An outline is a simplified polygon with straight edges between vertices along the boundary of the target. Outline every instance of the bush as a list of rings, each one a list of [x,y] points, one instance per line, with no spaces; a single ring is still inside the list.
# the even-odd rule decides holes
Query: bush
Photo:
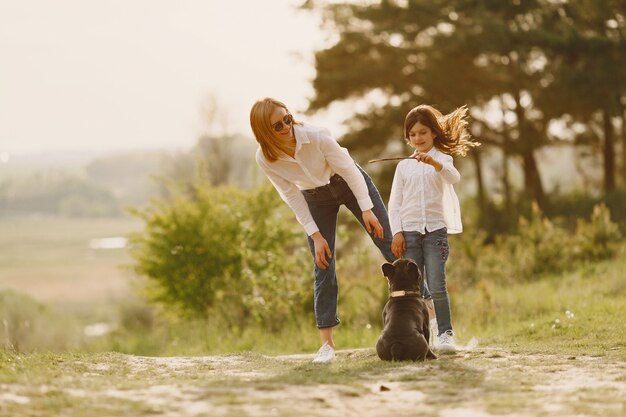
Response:
[[[134,211],[146,224],[146,230],[130,237],[133,247],[131,254],[135,260],[134,270],[148,278],[149,284],[146,293],[150,299],[172,308],[177,314],[198,317],[218,317],[232,326],[244,327],[254,323],[262,324],[271,330],[277,330],[285,323],[310,312],[305,308],[311,295],[311,280],[303,278],[303,271],[310,271],[308,248],[301,227],[294,221],[292,213],[280,199],[273,188],[265,186],[250,190],[227,187],[203,187],[195,185],[190,192],[174,194],[170,200],[155,201],[152,206],[143,211]]]
[[[66,316],[62,316],[44,305],[39,303],[29,296],[6,290],[0,292],[0,347],[20,352],[30,352],[36,350],[49,350],[58,351],[78,347],[81,341],[81,333],[78,323]]]
[[[608,208],[605,204],[601,203],[594,207],[590,222],[579,219],[577,224],[576,241],[578,245],[577,254],[581,258],[592,261],[607,259],[613,257],[617,251],[621,237],[622,237],[617,224],[611,221],[611,214]]]
[[[459,238],[451,237],[452,250],[449,265],[451,276],[458,278],[465,288],[483,281],[500,282],[533,281],[546,274],[557,274],[575,269],[585,262],[609,259],[615,255],[621,241],[621,235],[617,224],[611,221],[611,215],[608,208],[603,204],[595,205],[590,221],[579,219],[575,231],[571,232],[556,219],[550,220],[542,214],[537,205],[533,205],[532,214],[528,218],[520,217],[517,234],[495,236],[493,243],[485,244],[486,234],[480,231],[469,233],[473,230],[470,226]]]

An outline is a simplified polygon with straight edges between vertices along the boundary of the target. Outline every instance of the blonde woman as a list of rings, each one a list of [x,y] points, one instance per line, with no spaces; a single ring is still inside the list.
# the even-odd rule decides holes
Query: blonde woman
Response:
[[[250,115],[251,128],[259,145],[255,160],[306,231],[309,245],[314,261],[314,311],[322,343],[313,363],[324,363],[332,361],[335,356],[335,347],[332,336],[333,328],[340,323],[337,312],[338,302],[338,286],[335,268],[335,238],[338,210],[343,204],[351,211],[367,231],[387,261],[396,260],[391,251],[391,232],[386,209],[378,191],[370,178],[353,160],[346,149],[341,147],[327,129],[296,121],[286,105],[272,98],[265,98],[253,104]]]

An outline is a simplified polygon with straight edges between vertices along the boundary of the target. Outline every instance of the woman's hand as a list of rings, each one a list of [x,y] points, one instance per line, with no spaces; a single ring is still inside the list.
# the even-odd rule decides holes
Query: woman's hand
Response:
[[[397,258],[401,258],[403,254],[406,249],[406,242],[404,237],[403,232],[399,232],[395,234],[393,238],[391,247],[393,255]]]
[[[329,260],[332,256],[330,248],[326,240],[319,231],[312,234],[311,237],[314,242],[315,260],[316,265],[321,269],[324,270],[329,266]]]
[[[375,215],[372,210],[362,211],[362,216],[364,224],[366,228],[367,232],[371,234],[373,230],[375,236],[380,239],[384,238],[383,237],[383,228]]]

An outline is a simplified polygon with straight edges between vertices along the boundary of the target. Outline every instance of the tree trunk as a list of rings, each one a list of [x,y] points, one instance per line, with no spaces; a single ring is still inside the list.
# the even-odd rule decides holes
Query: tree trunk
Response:
[[[610,112],[605,108],[603,111],[603,119],[604,141],[603,151],[604,161],[604,190],[605,194],[614,190],[615,186],[615,160],[614,137],[613,125],[612,124]]]
[[[502,178],[503,189],[504,193],[504,197],[505,209],[507,213],[511,213],[512,207],[513,206],[512,201],[510,180],[509,169],[509,159],[510,149],[509,151],[510,141],[507,134],[505,134],[503,145]]]
[[[482,171],[482,166],[481,153],[480,149],[475,148],[471,153],[475,168],[476,172],[477,189],[477,193],[478,205],[481,213],[484,213],[486,206],[484,182]]]
[[[626,110],[623,110],[621,116],[621,138],[622,148],[621,167],[622,183],[622,187],[626,188]]]
[[[525,193],[536,202],[543,212],[545,208],[545,195],[543,189],[539,169],[534,154],[535,148],[533,136],[541,134],[541,132],[536,132],[529,124],[525,117],[524,110],[520,102],[520,95],[518,91],[515,96],[516,104],[515,112],[518,120],[519,138],[520,144],[519,148],[523,163]]]

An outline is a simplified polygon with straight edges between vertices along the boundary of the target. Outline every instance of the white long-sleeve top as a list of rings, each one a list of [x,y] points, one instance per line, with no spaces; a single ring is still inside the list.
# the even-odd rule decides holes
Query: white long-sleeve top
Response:
[[[421,233],[430,232],[446,227],[449,233],[462,233],[462,227],[459,201],[452,185],[460,180],[460,174],[453,164],[453,158],[434,147],[427,153],[443,165],[441,171],[437,172],[433,166],[411,159],[403,160],[397,165],[392,185],[389,203],[390,226],[393,234],[403,231],[417,231]]]
[[[354,194],[362,211],[371,209],[373,204],[364,178],[346,149],[340,146],[332,136],[329,130],[305,123],[301,125],[293,125],[296,141],[294,158],[284,154],[272,163],[266,160],[261,149],[257,150],[256,161],[283,199],[293,211],[297,219],[309,236],[318,231],[319,229],[312,216],[303,195],[300,190],[305,190],[327,185],[334,174],[339,174],[346,182]]]

